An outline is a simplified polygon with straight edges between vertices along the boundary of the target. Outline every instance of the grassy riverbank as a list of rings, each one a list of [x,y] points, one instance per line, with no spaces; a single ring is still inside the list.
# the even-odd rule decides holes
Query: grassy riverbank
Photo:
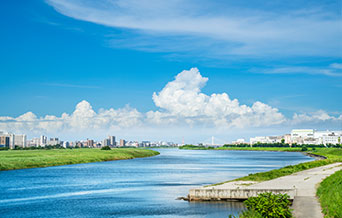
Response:
[[[259,182],[266,181],[284,176],[308,169],[322,166],[336,162],[342,162],[342,149],[334,148],[319,148],[315,151],[310,151],[310,153],[327,157],[327,159],[313,161],[302,163],[295,165],[290,165],[279,169],[275,169],[270,171],[251,174],[247,176],[236,179],[234,181],[255,181]],[[290,151],[287,149],[294,149],[292,151],[301,151],[296,148],[277,148],[271,147],[273,148],[245,148],[242,150],[263,151]],[[236,148],[231,149],[226,147],[224,150],[241,150]],[[219,185],[230,181],[219,183],[213,185]]]
[[[320,185],[317,191],[317,194],[320,200],[321,205],[326,218],[333,218],[342,217],[342,206],[341,208],[342,202],[342,171],[338,171],[324,180],[323,181]]]
[[[235,179],[235,181],[255,181],[260,182],[274,179],[280,177],[292,174],[304,170],[326,165],[337,162],[342,162],[342,148],[316,148],[316,151],[309,151],[308,153],[314,154],[326,157],[327,159],[318,160],[302,163],[295,165],[290,165],[282,168],[269,171],[252,174],[241,178]],[[318,196],[326,218],[342,217],[342,171],[339,171],[325,179],[320,185],[317,191],[317,196]],[[238,150],[261,151],[290,151],[297,152],[301,151],[301,148],[268,147],[264,147],[248,148],[249,147],[240,148],[236,147],[230,148],[224,147],[226,148],[216,148],[216,150]],[[214,184],[213,186],[222,184],[231,181],[227,181],[222,183]]]
[[[91,149],[85,149],[64,149],[42,150],[16,150],[0,151],[0,170],[8,170],[29,168],[46,167],[53,166],[74,164],[106,161],[128,159],[147,157],[157,155],[160,153],[152,150],[145,149],[133,148],[118,148],[109,150]]]

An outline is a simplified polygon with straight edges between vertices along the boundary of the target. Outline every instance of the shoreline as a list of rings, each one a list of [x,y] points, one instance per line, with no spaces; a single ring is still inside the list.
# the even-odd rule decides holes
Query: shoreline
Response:
[[[5,171],[26,169],[39,168],[44,168],[48,167],[69,165],[89,163],[103,162],[120,160],[124,160],[149,157],[155,156],[160,154],[160,153],[151,149],[131,148],[120,148],[108,150],[101,150],[96,148],[92,149],[85,149],[79,148],[81,149],[64,150],[66,149],[38,150],[16,150],[0,151],[0,172]]]
[[[285,152],[300,152],[304,155],[313,157],[315,160],[294,165],[291,165],[277,169],[259,173],[252,174],[232,180],[202,187],[190,190],[186,200],[207,200],[217,200],[230,201],[238,196],[245,199],[263,192],[272,192],[276,193],[280,191],[291,195],[294,191],[293,198],[293,214],[298,218],[304,218],[309,216],[314,218],[323,217],[322,211],[323,205],[325,215],[334,213],[333,209],[326,209],[328,203],[333,204],[332,208],[338,207],[342,202],[336,200],[332,202],[328,200],[332,197],[325,193],[318,196],[318,187],[321,187],[321,183],[327,179],[332,178],[335,172],[342,171],[341,165],[342,159],[342,149],[336,148],[321,148],[314,151],[316,153],[297,151],[277,151],[273,149],[265,150],[244,149],[244,151],[262,151]],[[325,185],[325,189],[330,190],[334,188],[333,182],[329,186]],[[223,150],[243,150],[241,149],[220,149]],[[336,171],[331,171],[334,167]]]

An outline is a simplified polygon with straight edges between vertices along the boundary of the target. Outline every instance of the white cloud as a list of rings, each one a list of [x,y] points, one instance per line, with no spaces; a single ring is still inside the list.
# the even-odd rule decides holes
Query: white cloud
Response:
[[[158,94],[154,93],[153,98],[155,105],[162,109],[162,113],[159,111],[155,112],[155,117],[153,117],[153,112],[149,112],[149,117],[152,121],[155,119],[157,123],[161,123],[164,118],[166,124],[174,122],[176,118],[190,124],[201,124],[225,127],[239,127],[269,125],[278,124],[285,121],[284,117],[277,109],[260,102],[256,102],[250,107],[246,105],[241,105],[237,99],[231,99],[227,93],[207,95],[201,92],[201,88],[205,85],[209,78],[202,77],[197,68],[193,68],[190,70],[181,72],[176,76],[174,81],[169,82]]]
[[[163,39],[158,45],[159,40],[167,36],[169,41],[178,40],[181,36],[184,45],[192,45],[192,50],[200,50],[205,44],[207,53],[226,55],[251,55],[258,56],[281,55],[312,55],[333,57],[340,56],[339,52],[341,33],[340,27],[341,21],[340,16],[330,11],[324,11],[312,8],[278,11],[273,13],[269,10],[263,9],[254,10],[245,5],[236,6],[231,2],[221,7],[210,1],[198,3],[194,0],[172,0],[168,1],[148,0],[115,0],[111,1],[105,0],[95,2],[84,0],[47,0],[48,4],[52,5],[54,9],[64,15],[80,20],[116,28],[123,28],[135,31],[134,36],[127,39],[113,36],[113,44],[141,49],[154,50],[159,47],[162,51],[173,47],[173,43],[163,43]],[[219,49],[214,48],[219,44]],[[185,46],[187,51],[190,46]],[[149,40],[143,40],[146,36]],[[201,39],[201,43],[195,42]],[[202,43],[205,39],[208,43]],[[182,50],[181,45],[177,49]],[[169,44],[168,48],[164,47]]]
[[[301,67],[303,66],[297,67],[283,67],[268,69],[252,69],[249,71],[255,73],[274,74],[302,74],[321,75],[337,77],[341,77],[342,75],[342,64],[340,63],[333,63],[326,67]]]
[[[110,129],[119,129],[127,127],[140,126],[142,118],[141,113],[134,109],[127,107],[118,110],[112,109],[107,110],[101,109],[97,114],[92,108],[89,102],[84,100],[77,104],[73,113],[71,114],[64,113],[59,117],[48,115],[39,118],[31,112],[28,112],[16,118],[8,117],[0,117],[0,128],[8,131],[17,132],[51,133],[61,132],[68,132],[70,133],[75,132],[80,133],[86,131],[92,131]]]
[[[77,104],[74,111],[70,114],[64,112],[61,116],[47,115],[43,117],[38,117],[31,111],[17,117],[0,116],[0,130],[15,132],[29,133],[37,135],[42,134],[54,134],[58,135],[65,134],[83,136],[105,135],[109,132],[116,132],[120,131],[128,135],[134,129],[136,134],[143,135],[147,132],[157,134],[171,128],[179,132],[181,128],[190,129],[208,129],[220,132],[235,129],[239,129],[245,131],[250,128],[266,128],[280,125],[290,127],[299,126],[302,124],[336,123],[342,121],[342,114],[338,117],[330,115],[326,112],[321,110],[313,113],[296,114],[290,119],[285,117],[278,109],[258,101],[253,103],[251,106],[240,104],[238,99],[231,99],[227,93],[216,93],[209,95],[201,92],[201,88],[205,86],[209,79],[202,76],[197,68],[193,68],[181,72],[158,93],[154,93],[152,98],[155,104],[159,109],[155,111],[150,111],[146,113],[142,113],[135,109],[128,106],[117,109],[100,109],[98,112],[94,111],[90,103],[84,100]],[[190,130],[186,130],[185,134]]]
[[[342,115],[341,115],[338,117],[329,115],[328,113],[322,110],[317,110],[319,111],[309,113],[305,113],[299,114],[295,113],[293,116],[292,122],[293,124],[304,123],[317,123],[331,121],[342,121]]]

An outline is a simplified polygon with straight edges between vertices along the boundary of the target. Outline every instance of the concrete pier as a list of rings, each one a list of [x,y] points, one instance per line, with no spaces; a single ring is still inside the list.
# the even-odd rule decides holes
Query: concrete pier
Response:
[[[190,202],[191,201],[200,201],[198,200],[207,201],[228,200],[245,200],[249,198],[250,197],[256,197],[258,194],[267,192],[271,192],[275,194],[287,194],[289,195],[291,200],[293,200],[296,195],[296,189],[251,189],[247,188],[239,189],[241,188],[233,189],[220,189],[214,188],[208,189],[204,189],[198,188],[200,189],[191,189],[188,197]]]

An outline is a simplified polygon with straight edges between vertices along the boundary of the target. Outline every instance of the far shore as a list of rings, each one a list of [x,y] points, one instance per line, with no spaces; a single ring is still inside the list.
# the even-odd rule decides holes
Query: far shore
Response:
[[[116,148],[109,150],[103,150],[95,148],[90,149],[88,148],[80,148],[78,149],[62,149],[40,150],[14,150],[0,151],[0,171],[21,169],[46,167],[55,166],[75,164],[119,160],[138,158],[149,157],[154,156],[159,154],[159,152],[152,150],[148,149],[132,148]]]

